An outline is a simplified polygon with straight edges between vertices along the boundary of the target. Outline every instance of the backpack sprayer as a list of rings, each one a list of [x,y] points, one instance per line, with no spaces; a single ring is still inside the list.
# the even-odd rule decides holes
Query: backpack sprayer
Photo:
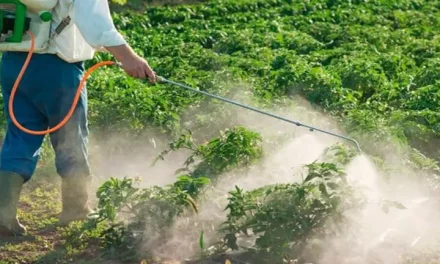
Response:
[[[35,41],[34,51],[43,51],[49,43],[49,37],[51,32],[52,10],[57,4],[59,0],[0,0],[0,29],[0,51],[30,51],[32,39],[24,34],[30,30],[35,36],[34,43]],[[2,9],[2,7],[6,7],[11,10]],[[13,7],[16,10],[12,11]]]
[[[0,10],[0,32],[2,40],[0,42],[0,50],[19,51],[25,51],[29,52],[24,64],[16,80],[12,89],[8,109],[9,113],[13,122],[18,128],[27,133],[34,135],[45,135],[56,131],[66,124],[72,115],[80,97],[82,88],[87,78],[98,68],[105,65],[113,65],[120,66],[118,62],[108,61],[100,62],[94,65],[86,71],[79,85],[71,107],[68,113],[62,121],[54,127],[41,131],[36,131],[30,130],[22,126],[16,119],[13,110],[13,100],[19,84],[32,56],[35,51],[41,51],[45,49],[49,39],[52,16],[50,10],[56,6],[58,0],[0,0],[0,3],[11,4],[15,5],[15,13]],[[362,152],[358,142],[354,139],[300,123],[247,105],[206,92],[198,90],[183,84],[168,80],[158,75],[158,81],[174,85],[213,98],[271,117],[283,121],[300,126],[307,127],[311,131],[318,131],[353,142],[361,153]],[[4,34],[10,34],[9,37],[4,38]]]

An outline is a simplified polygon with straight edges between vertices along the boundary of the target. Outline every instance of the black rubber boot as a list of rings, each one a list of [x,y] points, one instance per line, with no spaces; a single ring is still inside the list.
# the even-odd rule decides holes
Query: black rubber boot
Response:
[[[89,214],[93,213],[89,206],[89,193],[88,189],[90,185],[91,181],[91,177],[69,177],[62,180],[61,190],[62,202],[62,211],[59,217],[59,226],[67,226],[70,222],[75,221],[80,221],[88,219]]]
[[[0,172],[0,239],[4,237],[23,236],[26,232],[26,228],[22,225],[20,223],[17,217],[17,209],[18,203],[20,196],[22,187],[24,183],[24,179],[19,175],[14,173],[4,172]]]

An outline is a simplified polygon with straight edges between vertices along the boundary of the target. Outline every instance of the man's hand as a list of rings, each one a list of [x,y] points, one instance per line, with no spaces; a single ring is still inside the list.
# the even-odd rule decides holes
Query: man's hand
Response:
[[[156,75],[149,65],[147,61],[139,56],[134,52],[130,46],[126,45],[120,45],[122,46],[108,47],[104,48],[109,51],[122,65],[122,67],[129,76],[142,79],[146,79],[148,77],[152,83],[156,82]]]
[[[153,71],[146,60],[142,58],[137,55],[133,56],[121,61],[122,67],[128,75],[132,76],[132,77],[144,79],[148,77],[152,83],[156,82],[156,75],[154,71]]]

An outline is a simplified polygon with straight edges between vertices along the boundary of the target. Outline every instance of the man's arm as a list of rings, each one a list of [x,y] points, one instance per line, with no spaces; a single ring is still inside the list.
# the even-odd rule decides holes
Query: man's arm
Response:
[[[116,46],[111,46],[103,47],[107,50],[119,61],[121,62],[122,66],[127,73],[128,74],[133,77],[144,79],[149,77],[152,82],[156,82],[156,74],[151,68],[146,60],[136,54],[131,47],[127,44]]]
[[[130,76],[138,78],[145,78],[149,77],[151,81],[156,82],[156,77],[154,72],[151,68],[146,60],[142,58],[134,51],[115,27],[110,12],[109,5],[107,0],[76,0],[73,4],[72,22],[76,24],[84,39],[93,47],[97,49],[103,48],[110,52],[117,60],[121,62],[123,68]]]

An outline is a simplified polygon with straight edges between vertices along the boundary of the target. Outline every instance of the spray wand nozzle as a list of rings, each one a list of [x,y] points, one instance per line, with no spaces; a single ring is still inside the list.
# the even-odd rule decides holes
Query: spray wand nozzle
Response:
[[[355,140],[351,138],[337,134],[321,129],[306,125],[296,121],[290,120],[280,116],[258,109],[226,98],[203,91],[195,89],[186,85],[172,81],[160,76],[157,76],[157,82],[163,82],[167,83],[184,88],[191,91],[202,94],[209,97],[213,98],[235,105],[249,110],[281,120],[299,126],[307,127],[312,132],[316,130],[317,131],[324,133],[347,140],[353,142],[356,146],[359,152],[362,153],[359,143]]]

